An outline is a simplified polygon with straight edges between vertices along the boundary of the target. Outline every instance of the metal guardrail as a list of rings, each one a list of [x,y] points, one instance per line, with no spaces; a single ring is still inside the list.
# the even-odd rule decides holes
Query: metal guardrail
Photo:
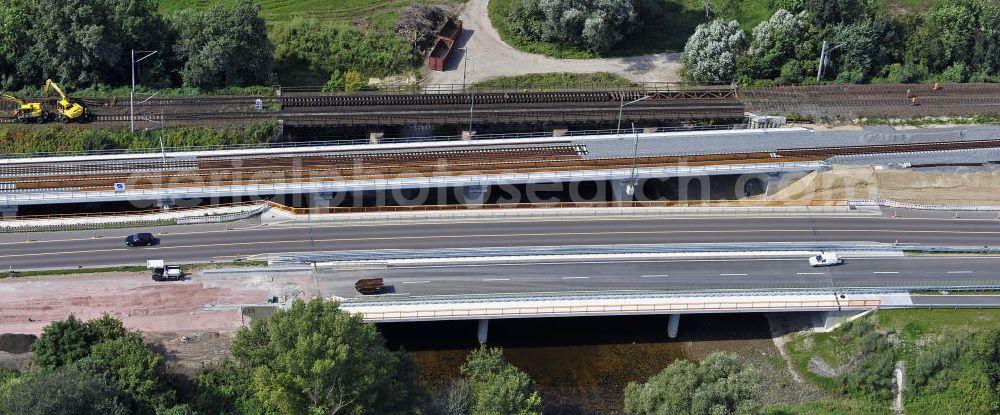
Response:
[[[287,206],[271,201],[267,202],[274,208],[294,214],[376,213],[397,212],[412,212],[474,210],[548,209],[585,208],[665,208],[688,207],[807,207],[830,206],[845,206],[847,201],[839,200],[690,200],[688,201],[614,201],[580,202],[523,203],[466,204],[358,207],[296,208]]]
[[[834,309],[871,309],[880,307],[881,300],[786,300],[784,301],[733,301],[678,303],[624,304],[614,304],[551,306],[486,307],[468,308],[408,310],[404,311],[360,311],[366,320],[384,321],[410,319],[471,318],[497,317],[545,316],[601,314],[641,313],[699,312],[794,310]]]
[[[848,201],[848,205],[854,207],[881,207],[903,209],[941,211],[1000,211],[1000,205],[941,205],[921,204],[901,202],[894,201],[890,199],[878,198],[880,199],[856,199]]]
[[[135,214],[117,218],[112,217],[113,220],[89,223],[85,222],[89,219],[95,219],[95,216],[82,216],[78,217],[83,222],[72,222],[16,226],[0,226],[0,233],[13,233],[47,231],[95,229],[118,228],[126,228],[155,225],[159,226],[179,224],[214,223],[219,223],[245,219],[261,214],[271,207],[266,204],[261,204],[256,208],[249,211],[205,216],[172,218],[157,218],[153,217],[143,218],[137,218]],[[6,222],[24,221],[24,218],[9,218]],[[54,220],[74,219],[72,217],[61,217]]]
[[[181,224],[212,223],[219,223],[245,219],[262,214],[272,207],[265,203],[253,210],[244,212],[240,212],[228,214],[178,218],[176,223]]]

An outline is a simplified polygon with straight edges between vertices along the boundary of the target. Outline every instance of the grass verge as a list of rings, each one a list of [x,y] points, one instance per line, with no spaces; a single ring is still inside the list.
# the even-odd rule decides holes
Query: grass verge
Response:
[[[529,90],[578,89],[610,88],[621,87],[626,88],[639,86],[639,84],[612,73],[601,72],[588,74],[562,73],[532,74],[513,76],[507,76],[488,79],[475,84],[476,87],[484,89],[518,89]]]
[[[27,271],[10,271],[0,272],[0,279],[41,276],[47,276],[68,275],[102,273],[113,272],[140,272],[147,271],[146,266],[119,266],[115,267],[86,267],[62,269],[39,270]],[[267,261],[235,261],[223,263],[205,263],[181,264],[180,266],[187,272],[213,268],[238,266],[253,267],[267,265]]]

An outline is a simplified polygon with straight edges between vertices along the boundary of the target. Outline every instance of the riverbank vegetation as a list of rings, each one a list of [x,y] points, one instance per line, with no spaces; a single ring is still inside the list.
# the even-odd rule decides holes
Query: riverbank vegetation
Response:
[[[32,360],[30,369],[23,373],[6,369],[0,370],[0,413],[30,415],[172,415],[371,414],[483,415],[504,414],[541,415],[541,400],[535,382],[523,372],[506,362],[501,350],[482,347],[470,353],[462,369],[463,377],[442,390],[430,389],[418,380],[419,369],[404,351],[390,351],[374,324],[363,322],[360,316],[341,311],[336,303],[315,299],[307,303],[297,299],[291,306],[240,330],[230,348],[231,359],[204,369],[192,384],[167,374],[163,352],[146,345],[140,333],[125,329],[121,321],[107,315],[87,322],[73,317],[51,323],[31,346]]]
[[[842,399],[816,406],[832,408],[828,411],[797,411],[795,407],[778,408],[771,413],[840,413],[873,414],[890,413],[898,389],[896,375],[903,380],[902,405],[906,413],[919,414],[952,413],[995,413],[999,410],[1000,362],[1000,310],[930,310],[914,309],[910,310],[883,310],[843,325],[832,332],[800,335],[787,344],[790,357],[796,370],[811,382]]]

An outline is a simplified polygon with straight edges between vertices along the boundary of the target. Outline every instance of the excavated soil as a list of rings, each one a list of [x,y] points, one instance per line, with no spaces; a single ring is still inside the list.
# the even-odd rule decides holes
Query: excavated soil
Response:
[[[796,180],[791,180],[781,186],[781,190],[767,197],[769,199],[796,200],[814,200],[886,198],[902,202],[947,205],[978,204],[1000,204],[1000,171],[982,171],[949,173],[903,169],[878,169],[870,167],[843,167],[839,166],[824,172],[814,172]]]

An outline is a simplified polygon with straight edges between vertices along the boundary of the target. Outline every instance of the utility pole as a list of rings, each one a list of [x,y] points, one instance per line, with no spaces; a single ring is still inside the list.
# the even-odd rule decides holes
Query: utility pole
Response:
[[[816,80],[819,82],[825,73],[825,68],[829,60],[830,52],[844,45],[844,43],[838,44],[830,48],[829,42],[823,41],[820,58],[818,64]]]
[[[623,113],[623,108],[629,105],[631,105],[644,100],[651,98],[652,96],[648,95],[631,101],[627,103],[624,102],[625,95],[623,91],[621,94],[620,106],[615,134],[619,134],[621,129],[621,125]]]
[[[157,53],[157,51],[137,51],[133,49],[131,52],[131,81],[130,104],[130,131],[134,133],[135,129],[134,99],[136,80],[136,64],[141,61]],[[136,60],[136,52],[145,53],[145,55]]]

